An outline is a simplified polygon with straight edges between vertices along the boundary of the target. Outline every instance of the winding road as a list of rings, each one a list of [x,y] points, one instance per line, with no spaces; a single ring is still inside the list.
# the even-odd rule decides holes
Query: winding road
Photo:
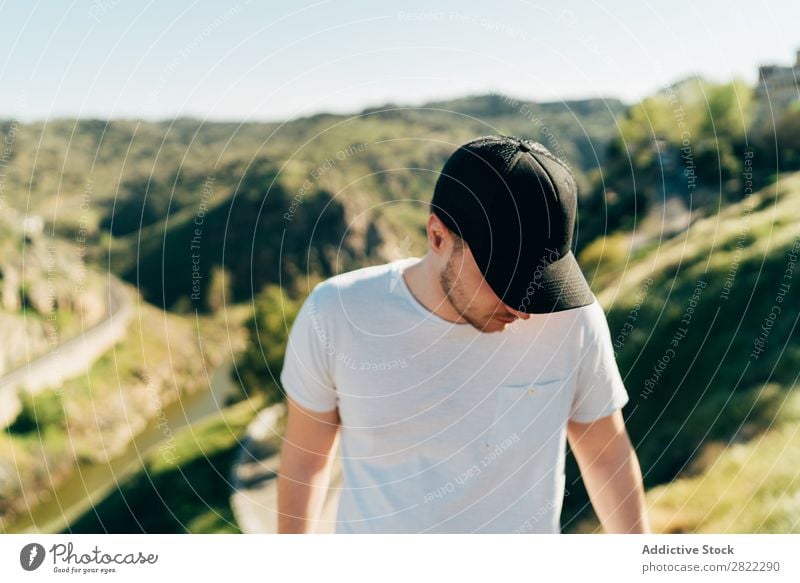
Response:
[[[80,334],[59,344],[50,351],[22,365],[0,377],[0,429],[7,427],[19,414],[21,407],[18,395],[22,387],[35,394],[48,387],[59,387],[65,381],[86,373],[94,362],[124,336],[133,311],[133,303],[130,295],[119,280],[109,274],[106,314],[102,320]]]

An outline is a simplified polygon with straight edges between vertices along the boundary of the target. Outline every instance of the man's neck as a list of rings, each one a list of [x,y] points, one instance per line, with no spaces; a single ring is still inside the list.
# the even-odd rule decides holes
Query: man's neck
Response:
[[[442,318],[455,323],[461,324],[466,322],[456,310],[447,297],[441,285],[440,278],[440,271],[436,264],[435,258],[428,252],[420,261],[403,270],[403,278],[408,288],[417,301],[431,312]]]

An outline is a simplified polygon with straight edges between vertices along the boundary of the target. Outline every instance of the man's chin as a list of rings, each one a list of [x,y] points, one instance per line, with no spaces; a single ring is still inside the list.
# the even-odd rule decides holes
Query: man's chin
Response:
[[[511,324],[517,321],[516,319],[511,321],[499,319],[499,318],[493,315],[479,319],[467,313],[461,312],[462,318],[475,329],[480,332],[487,333],[502,332]]]
[[[484,333],[490,333],[501,332],[505,330],[512,322],[505,322],[494,318],[490,318],[479,330]]]

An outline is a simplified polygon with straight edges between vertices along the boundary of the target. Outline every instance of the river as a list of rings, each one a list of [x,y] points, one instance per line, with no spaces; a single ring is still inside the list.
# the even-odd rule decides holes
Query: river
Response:
[[[143,469],[143,460],[147,454],[157,448],[179,429],[218,413],[227,396],[234,394],[238,390],[230,378],[231,362],[226,362],[215,370],[208,390],[204,390],[188,395],[164,408],[163,415],[151,420],[145,428],[129,443],[125,451],[107,463],[79,464],[56,492],[51,492],[27,514],[19,517],[17,521],[4,525],[6,533],[57,533],[62,531],[71,523],[101,501],[120,485]],[[165,430],[164,417],[170,431]]]

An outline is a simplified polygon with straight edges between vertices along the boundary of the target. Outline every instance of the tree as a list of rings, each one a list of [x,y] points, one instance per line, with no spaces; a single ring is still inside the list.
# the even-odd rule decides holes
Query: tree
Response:
[[[237,369],[244,393],[249,397],[255,392],[263,393],[267,397],[266,405],[284,401],[284,394],[279,379],[290,329],[302,304],[302,300],[292,300],[280,286],[269,283],[254,299],[254,313],[246,325],[247,329],[248,343],[245,351],[237,362]]]

